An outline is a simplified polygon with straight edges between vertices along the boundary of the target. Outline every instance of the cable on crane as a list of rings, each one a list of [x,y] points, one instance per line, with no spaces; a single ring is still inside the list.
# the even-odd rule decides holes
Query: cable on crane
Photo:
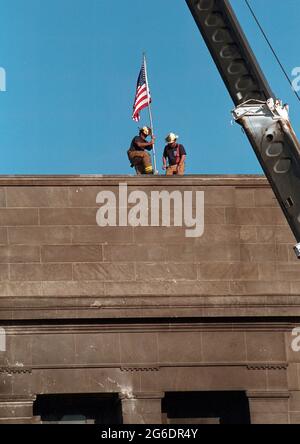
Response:
[[[296,90],[295,89],[291,80],[288,74],[280,60],[276,52],[266,34],[255,13],[250,4],[248,0],[244,0],[249,9],[253,17],[256,22],[266,41],[277,61],[280,67],[292,89],[294,93],[299,101],[300,103],[300,97]]]

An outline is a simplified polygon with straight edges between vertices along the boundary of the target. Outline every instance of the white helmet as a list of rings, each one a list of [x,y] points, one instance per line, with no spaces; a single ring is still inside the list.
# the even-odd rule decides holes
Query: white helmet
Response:
[[[168,134],[165,140],[166,140],[167,143],[173,143],[177,141],[175,140],[177,140],[179,136],[171,132],[171,133]]]

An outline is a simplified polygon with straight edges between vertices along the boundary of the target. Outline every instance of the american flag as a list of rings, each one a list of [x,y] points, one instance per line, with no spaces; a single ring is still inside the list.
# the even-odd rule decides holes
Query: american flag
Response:
[[[133,112],[132,119],[137,122],[140,120],[140,114],[141,110],[148,106],[151,102],[151,98],[149,88],[148,90],[146,75],[145,60],[142,65],[142,67],[140,71],[137,83],[136,92],[133,108]]]

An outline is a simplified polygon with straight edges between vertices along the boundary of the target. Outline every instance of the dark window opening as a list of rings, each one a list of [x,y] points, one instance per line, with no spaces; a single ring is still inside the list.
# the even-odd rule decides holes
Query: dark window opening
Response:
[[[250,424],[250,416],[249,405],[246,393],[242,392],[167,392],[162,402],[163,422],[167,424],[177,424],[175,423],[188,424]]]
[[[43,423],[58,424],[72,423],[75,424],[122,424],[122,418],[121,403],[117,394],[59,394],[57,395],[38,395],[34,405],[34,415],[40,416]]]

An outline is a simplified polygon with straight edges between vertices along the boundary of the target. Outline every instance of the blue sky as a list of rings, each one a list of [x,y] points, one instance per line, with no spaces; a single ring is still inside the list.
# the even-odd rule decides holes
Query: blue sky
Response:
[[[126,151],[138,127],[131,119],[131,114],[137,76],[141,65],[142,51],[147,51],[150,88],[153,99],[153,112],[157,146],[158,163],[160,167],[165,135],[170,131],[177,132],[188,153],[187,174],[252,174],[262,172],[248,142],[238,126],[232,126],[230,112],[233,105],[184,0],[0,0],[0,66],[7,71],[7,92],[0,92],[0,141],[1,153],[0,174],[134,174],[129,166]],[[252,5],[289,73],[300,64],[300,56],[297,46],[299,39],[299,0],[251,0]],[[294,129],[299,133],[299,106],[245,5],[244,0],[232,0],[232,4],[269,82],[277,95],[290,104]],[[141,124],[148,124],[148,112],[143,110]]]

